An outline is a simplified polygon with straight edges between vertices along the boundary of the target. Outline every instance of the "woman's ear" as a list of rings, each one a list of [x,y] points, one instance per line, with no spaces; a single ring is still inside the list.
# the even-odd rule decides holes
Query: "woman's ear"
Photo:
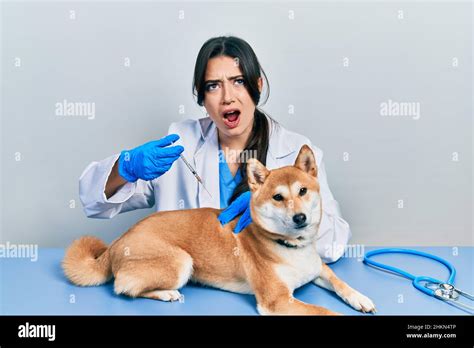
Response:
[[[301,148],[295,162],[294,166],[298,168],[315,177],[317,177],[317,166],[315,157],[313,152],[309,146],[305,144]]]
[[[263,80],[262,77],[259,77],[258,82],[258,88],[260,93],[262,93],[263,84]]]
[[[248,184],[251,191],[254,192],[263,185],[264,181],[268,176],[270,172],[261,162],[254,158],[250,158],[247,162],[247,170]]]

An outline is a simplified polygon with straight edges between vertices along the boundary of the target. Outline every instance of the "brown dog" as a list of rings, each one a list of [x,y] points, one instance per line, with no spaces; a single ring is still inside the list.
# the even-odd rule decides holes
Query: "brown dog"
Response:
[[[253,222],[239,234],[232,233],[238,218],[223,227],[217,218],[221,210],[210,208],[157,212],[138,222],[108,247],[96,237],[87,236],[73,242],[66,252],[63,262],[63,269],[68,279],[76,285],[89,286],[102,284],[114,276],[114,289],[117,294],[125,294],[132,297],[143,297],[166,301],[178,300],[181,296],[178,290],[190,280],[234,292],[255,294],[258,304],[257,308],[260,314],[302,314],[325,315],[337,314],[327,309],[300,301],[293,297],[293,290],[311,281],[318,285],[336,292],[346,302],[356,309],[366,312],[375,312],[375,307],[371,300],[350,287],[338,278],[322,261],[315,248],[316,236],[322,216],[322,205],[317,178],[317,168],[314,153],[305,144],[301,149],[293,166],[288,166],[270,171],[256,159],[248,160],[247,171],[251,196],[251,214]]]

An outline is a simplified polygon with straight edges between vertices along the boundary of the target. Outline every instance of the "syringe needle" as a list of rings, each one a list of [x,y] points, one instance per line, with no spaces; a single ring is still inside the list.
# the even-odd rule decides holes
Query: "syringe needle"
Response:
[[[205,190],[210,196],[212,199],[212,196],[203,183],[203,181],[202,180],[194,169],[184,157],[181,153],[180,155],[181,159],[182,159],[188,168],[195,177]]]
[[[204,183],[203,185],[201,181],[201,184],[205,190],[209,195],[212,199],[212,195],[211,194],[204,185]]]
[[[201,184],[202,186],[212,199],[212,196],[210,192],[208,191],[199,175],[195,172],[192,173],[195,174],[195,175],[197,179]]]

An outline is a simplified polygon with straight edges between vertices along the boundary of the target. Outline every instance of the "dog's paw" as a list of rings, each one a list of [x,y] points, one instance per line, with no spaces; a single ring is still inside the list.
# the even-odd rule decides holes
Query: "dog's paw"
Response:
[[[371,312],[373,313],[377,312],[374,304],[371,299],[367,297],[355,290],[347,297],[347,298],[343,299],[355,309],[365,313]]]
[[[168,302],[177,301],[181,299],[182,297],[181,293],[177,290],[154,290],[143,294],[143,297],[145,297]]]

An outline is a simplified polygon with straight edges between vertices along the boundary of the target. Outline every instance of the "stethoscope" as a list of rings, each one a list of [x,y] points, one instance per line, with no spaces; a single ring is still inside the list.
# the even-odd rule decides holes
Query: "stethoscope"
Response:
[[[389,248],[384,248],[366,252],[363,262],[368,265],[379,268],[383,270],[390,271],[396,274],[404,276],[412,280],[413,286],[424,293],[431,296],[467,310],[470,311],[474,311],[474,307],[461,302],[457,299],[462,296],[474,302],[474,296],[455,288],[454,283],[454,279],[456,274],[456,270],[453,265],[446,260],[434,255],[411,249]],[[416,276],[398,268],[377,262],[370,259],[373,255],[396,253],[417,255],[437,261],[447,267],[450,273],[449,277],[446,282],[426,276]]]

